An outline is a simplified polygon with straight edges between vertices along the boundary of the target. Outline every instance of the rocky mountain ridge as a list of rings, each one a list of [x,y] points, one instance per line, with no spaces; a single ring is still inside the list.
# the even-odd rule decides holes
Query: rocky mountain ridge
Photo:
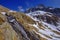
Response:
[[[50,12],[56,15],[56,16],[60,16],[60,8],[48,7],[44,6],[46,5],[40,4],[36,6],[31,8],[29,8],[24,12],[27,13],[37,11],[41,10],[40,11]]]

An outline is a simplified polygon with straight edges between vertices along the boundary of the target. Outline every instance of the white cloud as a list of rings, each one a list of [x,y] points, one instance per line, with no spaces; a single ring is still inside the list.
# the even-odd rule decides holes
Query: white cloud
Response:
[[[20,12],[24,12],[25,11],[22,6],[18,6],[18,8]]]

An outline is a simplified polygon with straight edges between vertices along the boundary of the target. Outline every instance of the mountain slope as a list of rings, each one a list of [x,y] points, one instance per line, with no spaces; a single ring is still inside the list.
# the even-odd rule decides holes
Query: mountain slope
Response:
[[[29,39],[31,40],[59,40],[60,39],[60,31],[59,31],[60,29],[56,29],[60,27],[59,25],[60,23],[59,23],[60,19],[57,16],[56,19],[55,19],[55,16],[51,14],[51,18],[49,14],[46,14],[46,12],[38,11],[41,12],[41,14],[39,13],[38,14],[34,14],[38,12],[34,12],[33,13],[32,12],[27,14],[23,14],[24,13],[16,12],[16,11],[10,10],[4,7],[1,7],[3,10],[0,9],[1,11],[0,11],[0,40],[25,40],[24,37],[22,36],[21,32],[16,32],[8,21],[6,16],[2,14],[7,13],[8,15],[11,15],[16,18],[15,18],[19,24],[21,24],[23,27]],[[46,16],[50,17],[51,20],[50,21],[52,21],[51,23],[46,21],[44,21],[49,19],[45,19]],[[55,20],[54,22],[56,21],[58,24],[55,25],[52,20]],[[43,19],[39,17],[43,17]],[[40,19],[42,19],[40,20]],[[58,19],[56,20],[56,19]],[[7,10],[7,11],[6,11]],[[45,14],[46,14],[46,15]],[[45,16],[44,15],[45,15]],[[44,17],[43,16],[44,16]],[[43,20],[44,19],[44,20]],[[17,30],[18,31],[18,30]]]
[[[49,12],[41,11],[34,11],[36,12],[31,12],[27,14],[26,15],[30,17],[35,21],[37,22],[37,23],[33,25],[32,24],[28,24],[34,26],[38,29],[38,33],[36,30],[36,33],[45,38],[49,40],[59,40],[60,38],[60,21],[59,17],[56,16]],[[43,26],[41,28],[40,24],[41,25]],[[40,27],[40,30],[39,28]],[[40,33],[41,33],[41,34],[40,35]]]

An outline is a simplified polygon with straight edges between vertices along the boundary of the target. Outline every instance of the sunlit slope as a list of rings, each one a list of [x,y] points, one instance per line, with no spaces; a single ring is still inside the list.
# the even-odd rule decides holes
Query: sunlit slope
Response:
[[[24,40],[24,37],[21,35],[21,33],[16,33],[15,30],[12,28],[12,26],[7,22],[7,17],[6,16],[2,15],[2,12],[4,12],[7,13],[8,15],[11,15],[14,16],[16,19],[20,24],[23,25],[25,31],[26,32],[30,40],[59,40],[60,39],[60,31],[59,30],[55,29],[55,27],[54,26],[39,20],[40,21],[32,20],[36,18],[33,18],[32,16],[31,17],[22,13],[19,12],[13,11],[3,7],[1,7],[1,9],[0,9],[0,40]],[[2,9],[2,10],[1,10]],[[7,10],[7,11],[6,10]],[[32,18],[31,17],[32,17]],[[38,19],[37,20],[38,20]]]

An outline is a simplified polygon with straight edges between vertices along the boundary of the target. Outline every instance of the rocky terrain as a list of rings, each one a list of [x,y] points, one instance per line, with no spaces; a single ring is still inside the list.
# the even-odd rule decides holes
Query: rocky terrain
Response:
[[[19,12],[11,10],[2,6],[0,6],[0,40],[60,40],[60,18],[56,16],[50,12],[41,11],[41,10],[27,13],[26,14]],[[10,15],[14,17],[18,23],[16,24],[18,24],[17,26],[13,26],[9,23],[7,17],[4,15],[2,14],[7,13],[7,15]],[[22,32],[21,33],[22,29],[19,31],[19,28],[17,29],[18,26],[22,25],[21,27],[22,27],[24,31]],[[25,38],[23,34],[26,33],[28,39]],[[13,27],[17,27],[15,28]],[[14,25],[14,24],[13,23],[13,25]]]

